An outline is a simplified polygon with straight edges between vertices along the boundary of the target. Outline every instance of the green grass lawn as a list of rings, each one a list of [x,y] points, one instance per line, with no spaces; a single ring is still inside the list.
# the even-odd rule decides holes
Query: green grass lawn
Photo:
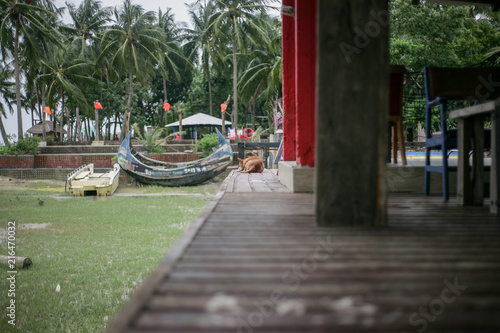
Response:
[[[33,263],[30,269],[17,269],[15,294],[16,314],[15,327],[9,324],[6,309],[9,303],[8,267],[0,264],[0,305],[2,312],[0,323],[0,332],[102,332],[133,292],[149,274],[188,224],[196,217],[207,203],[208,198],[216,192],[216,186],[199,188],[203,196],[146,196],[98,198],[94,197],[72,198],[59,194],[65,190],[42,182],[26,184],[25,189],[0,189],[0,254],[7,255],[6,229],[10,221],[16,221],[16,256],[30,256]],[[196,193],[196,187],[191,187],[183,193]],[[138,188],[139,192],[152,192],[152,188]],[[174,192],[184,192],[183,188],[177,188]],[[59,284],[61,291],[55,291]]]

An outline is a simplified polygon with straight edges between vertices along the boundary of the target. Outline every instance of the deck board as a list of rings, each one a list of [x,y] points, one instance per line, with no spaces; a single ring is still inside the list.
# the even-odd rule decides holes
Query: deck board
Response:
[[[314,222],[313,195],[274,191],[267,184],[274,184],[273,174],[260,175],[231,173],[228,177],[215,201],[201,214],[187,233],[160,264],[150,280],[146,281],[108,330],[108,332],[401,332],[500,332],[500,219],[490,214],[487,207],[460,207],[454,199],[444,203],[441,198],[407,194],[393,194],[389,196],[388,227],[380,228],[345,227],[317,227]]]

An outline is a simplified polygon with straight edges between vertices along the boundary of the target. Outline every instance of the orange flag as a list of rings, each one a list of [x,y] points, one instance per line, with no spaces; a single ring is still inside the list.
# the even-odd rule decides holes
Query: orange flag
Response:
[[[163,106],[163,109],[167,111],[168,112],[170,112],[170,104],[167,102],[165,102]]]
[[[43,112],[48,114],[51,115],[52,115],[50,108],[50,106],[49,108],[48,106],[44,108]]]
[[[221,112],[224,112],[226,110],[227,106],[227,105],[223,103],[222,105],[221,103]]]
[[[95,105],[94,106],[95,109],[103,109],[103,108],[100,102],[96,101]]]

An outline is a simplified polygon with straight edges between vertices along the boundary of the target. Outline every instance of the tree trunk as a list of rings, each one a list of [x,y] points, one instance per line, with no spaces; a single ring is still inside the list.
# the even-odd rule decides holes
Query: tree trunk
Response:
[[[42,127],[42,137],[43,141],[46,141],[46,124],[45,117],[46,119],[46,114],[44,111],[46,106],[46,102],[45,89],[43,89],[42,94],[42,109],[41,113]]]
[[[62,87],[61,88],[61,115],[60,128],[60,132],[59,141],[62,142],[63,142],[63,133],[64,115],[64,111],[63,111],[65,107],[64,100],[64,93]]]
[[[128,124],[127,120],[128,116],[127,113],[129,112],[132,100],[133,94],[133,78],[132,65],[130,65],[129,74],[129,94],[122,123],[122,128],[120,137],[120,141],[121,141],[125,138],[126,132],[128,135],[129,129],[125,127],[129,125]]]
[[[213,115],[213,110],[212,91],[211,78],[209,62],[209,57],[208,55],[204,61],[204,64],[205,70],[207,77],[208,88],[209,98],[209,113],[212,117]]]
[[[90,121],[88,117],[86,119],[86,123],[85,123],[87,135],[87,140],[85,141],[91,141],[92,139],[92,137],[90,129]]]
[[[237,84],[237,64],[236,35],[234,35],[233,38],[233,46],[232,44],[233,52],[233,101],[234,99],[233,106],[232,116],[233,122],[233,127],[237,127],[238,125],[238,105]]]
[[[113,140],[115,139],[116,135],[116,125],[118,122],[119,116],[118,112],[116,113],[115,114],[115,123],[113,131]]]
[[[6,131],[5,130],[2,119],[2,117],[0,114],[0,129],[3,140],[5,145],[8,145],[9,143]]]
[[[78,141],[82,142],[81,129],[81,122],[79,112],[79,107],[76,107],[76,118],[75,135],[75,142],[78,137]]]
[[[18,140],[23,138],[22,110],[21,105],[21,87],[20,76],[19,53],[19,38],[20,22],[19,17],[16,22],[15,40],[14,49],[15,76],[15,83],[16,103],[17,107],[18,127]]]

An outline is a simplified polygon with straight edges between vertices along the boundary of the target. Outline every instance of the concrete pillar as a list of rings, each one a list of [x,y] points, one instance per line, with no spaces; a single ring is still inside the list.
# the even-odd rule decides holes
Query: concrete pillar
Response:
[[[316,219],[318,225],[359,225],[370,226],[386,224],[386,192],[384,186],[384,181],[387,151],[387,125],[389,84],[389,54],[388,37],[389,17],[387,0],[318,0],[318,44],[317,119],[315,203]]]

